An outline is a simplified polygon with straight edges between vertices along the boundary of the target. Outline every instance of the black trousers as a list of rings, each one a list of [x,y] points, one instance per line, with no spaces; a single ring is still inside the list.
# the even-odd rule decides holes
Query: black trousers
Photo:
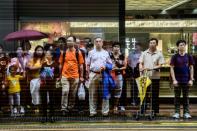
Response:
[[[30,88],[28,83],[26,79],[22,80],[20,80],[21,92],[20,91],[21,97],[21,105],[24,106],[31,105],[31,99]]]
[[[54,115],[55,98],[55,89],[56,91],[55,85],[55,81],[46,81],[46,83],[41,85],[40,90],[42,107],[41,107],[42,109],[43,117],[47,117],[47,113],[48,105],[50,110],[49,113],[49,117],[53,117]],[[49,105],[47,102],[47,91],[49,95]]]
[[[178,87],[174,87],[174,91],[175,97],[174,101],[175,107],[175,111],[176,113],[180,113],[180,108],[181,100],[180,95],[181,97],[181,93],[182,91],[183,99],[183,105],[184,113],[189,113],[189,89],[190,87],[186,84],[179,84]]]
[[[159,102],[160,104],[159,96],[159,92],[160,84],[159,86],[160,82],[160,79],[152,79],[152,98],[153,96],[152,101],[152,105],[153,103],[152,109],[153,109],[155,113],[159,113]]]
[[[131,82],[130,80],[131,84],[131,99],[132,103],[138,104],[139,103],[138,96],[138,89],[137,84],[135,80],[135,78],[131,78]]]
[[[2,84],[3,78],[1,79],[0,77],[0,111],[2,107],[5,106],[9,105],[8,92],[8,90],[6,89],[2,89]]]
[[[139,102],[138,95],[138,89],[137,84],[135,80],[137,78],[140,76],[139,68],[139,64],[134,68],[132,68],[128,66],[126,71],[127,81],[127,87],[131,88],[131,102],[137,104],[137,106]]]

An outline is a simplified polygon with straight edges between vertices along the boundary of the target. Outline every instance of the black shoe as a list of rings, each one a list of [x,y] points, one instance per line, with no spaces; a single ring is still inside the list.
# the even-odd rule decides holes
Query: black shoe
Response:
[[[46,117],[42,117],[41,119],[41,123],[43,123],[47,122],[47,118]]]
[[[136,102],[132,102],[131,105],[133,106],[137,106]]]
[[[69,110],[68,109],[64,109],[63,111],[62,109],[62,115],[64,116],[69,113]]]
[[[50,122],[52,123],[56,122],[55,121],[54,117],[50,117]]]
[[[152,116],[157,117],[160,115],[157,113],[153,113],[154,115]]]

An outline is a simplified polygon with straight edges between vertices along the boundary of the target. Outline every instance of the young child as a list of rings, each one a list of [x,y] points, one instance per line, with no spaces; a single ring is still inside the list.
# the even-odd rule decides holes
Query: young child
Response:
[[[8,88],[9,100],[10,108],[11,112],[11,116],[18,116],[20,113],[20,92],[21,90],[19,80],[24,78],[25,77],[25,73],[24,72],[23,76],[19,75],[16,75],[17,71],[17,66],[15,65],[13,65],[9,67],[10,75],[7,76],[6,81],[7,82],[5,82]]]

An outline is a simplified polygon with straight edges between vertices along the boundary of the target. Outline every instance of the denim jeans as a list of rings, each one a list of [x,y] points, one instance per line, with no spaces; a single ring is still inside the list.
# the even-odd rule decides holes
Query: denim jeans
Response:
[[[10,106],[20,106],[20,93],[19,92],[17,93],[9,94],[9,102]]]

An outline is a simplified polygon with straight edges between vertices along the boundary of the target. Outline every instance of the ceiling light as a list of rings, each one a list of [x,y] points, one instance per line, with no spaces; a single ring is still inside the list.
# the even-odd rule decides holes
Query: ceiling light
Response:
[[[177,3],[170,6],[162,10],[161,14],[166,14],[168,10],[174,9],[175,8],[186,3],[192,1],[190,0],[182,0],[184,1],[177,2]]]
[[[160,14],[168,14],[166,10],[162,10]]]
[[[197,14],[197,8],[195,8],[192,12],[192,14]]]

